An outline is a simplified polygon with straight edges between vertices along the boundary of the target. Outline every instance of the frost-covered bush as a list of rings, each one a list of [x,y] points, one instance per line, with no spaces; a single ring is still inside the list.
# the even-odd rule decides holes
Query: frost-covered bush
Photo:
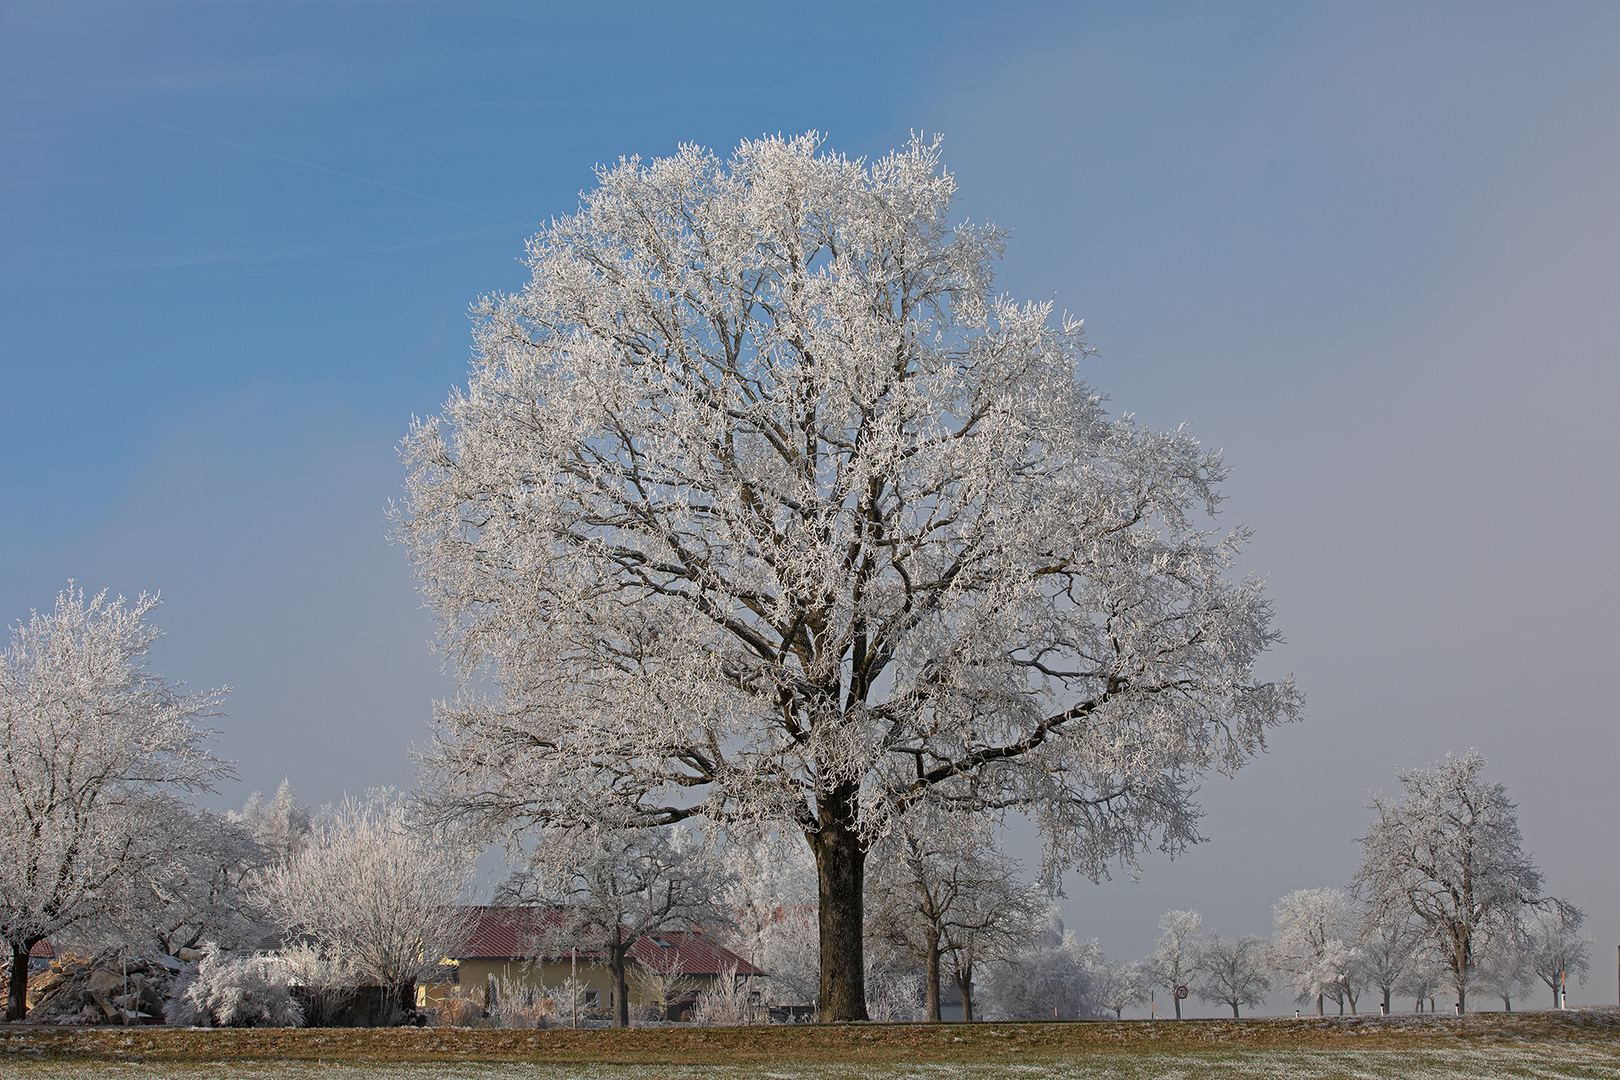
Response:
[[[194,974],[179,987],[164,1009],[166,1023],[176,1026],[269,1027],[294,1027],[303,1025],[302,1010],[293,998],[277,964],[265,957],[226,957],[215,943],[207,943]]]
[[[749,1022],[749,990],[736,978],[736,969],[734,965],[720,973],[719,977],[697,995],[692,1017],[693,1021],[700,1024],[714,1026],[736,1026]]]

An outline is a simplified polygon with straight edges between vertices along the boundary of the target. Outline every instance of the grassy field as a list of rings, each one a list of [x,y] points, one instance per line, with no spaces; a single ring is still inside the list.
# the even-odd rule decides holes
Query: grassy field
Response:
[[[1228,1077],[1347,1078],[1620,1078],[1620,1010],[1588,1010],[1571,1013],[1491,1014],[1463,1019],[1377,1018],[1057,1024],[869,1025],[571,1032],[444,1029],[208,1031],[160,1028],[94,1029],[0,1026],[0,1077],[278,1077],[338,1080],[591,1077],[606,1080],[797,1080],[817,1077],[832,1080],[1002,1080],[1006,1078],[1062,1077],[1119,1079]]]

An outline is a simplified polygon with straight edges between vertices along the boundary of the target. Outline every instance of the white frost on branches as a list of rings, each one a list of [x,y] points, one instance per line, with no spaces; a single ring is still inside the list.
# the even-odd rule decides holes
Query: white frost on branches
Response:
[[[13,626],[9,645],[0,656],[0,736],[4,749],[0,780],[0,935],[11,948],[12,962],[6,1017],[15,1021],[24,1018],[28,952],[36,942],[100,916],[129,891],[135,874],[158,865],[167,853],[164,826],[176,794],[206,790],[230,769],[203,746],[213,733],[199,724],[218,715],[224,690],[190,694],[147,669],[147,651],[161,632],[145,620],[160,600],[144,594],[133,603],[101,593],[89,598],[72,584],[57,596],[54,609]]]
[[[362,982],[387,988],[400,1009],[413,1006],[408,989],[464,939],[468,914],[458,903],[471,877],[471,856],[465,844],[415,820],[393,791],[380,790],[323,811],[299,850],[264,872],[257,894],[266,916],[278,924],[291,941],[311,941],[330,964],[355,974]]]
[[[1329,888],[1295,890],[1279,899],[1273,907],[1274,932],[1271,946],[1277,967],[1285,974],[1300,1003],[1314,1000],[1317,1015],[1323,1015],[1323,999],[1330,996],[1339,1002],[1341,1013],[1347,996],[1352,1006],[1360,988],[1351,976],[1358,966],[1358,920],[1350,899],[1342,890]]]
[[[479,302],[470,382],[405,440],[410,496],[395,522],[467,688],[441,710],[427,763],[442,808],[499,831],[590,822],[660,824],[700,815],[720,824],[779,823],[803,832],[824,868],[822,962],[834,1016],[858,1018],[861,858],[892,817],[942,784],[967,808],[1024,808],[1044,831],[1049,863],[1098,876],[1152,842],[1174,853],[1197,838],[1193,793],[1203,773],[1238,769],[1260,746],[1267,728],[1301,713],[1293,683],[1257,681],[1252,664],[1278,637],[1260,581],[1231,576],[1247,532],[1209,529],[1225,467],[1183,430],[1156,432],[1110,416],[1078,371],[1089,351],[1078,321],[995,294],[992,271],[1005,239],[998,229],[950,222],[955,183],[928,139],[869,163],[825,151],[812,135],[743,142],[727,161],[693,145],[668,158],[602,168],[578,213],[557,220],[529,242],[530,284]]]
[[[1379,817],[1360,841],[1363,852],[1355,886],[1376,911],[1409,911],[1425,928],[1429,946],[1449,972],[1460,1012],[1465,1011],[1469,984],[1475,976],[1476,952],[1487,934],[1511,934],[1524,909],[1553,903],[1540,897],[1541,874],[1523,848],[1515,804],[1509,800],[1503,784],[1484,780],[1485,759],[1474,749],[1461,759],[1450,757],[1428,768],[1396,773],[1405,790],[1399,801],[1376,794],[1372,807]]]
[[[1141,971],[1145,984],[1151,988],[1165,990],[1174,1003],[1176,1019],[1181,1020],[1181,1000],[1175,993],[1177,986],[1188,986],[1196,972],[1205,946],[1201,914],[1192,910],[1173,910],[1165,913],[1159,923],[1161,933],[1156,941],[1154,952],[1142,962]]]

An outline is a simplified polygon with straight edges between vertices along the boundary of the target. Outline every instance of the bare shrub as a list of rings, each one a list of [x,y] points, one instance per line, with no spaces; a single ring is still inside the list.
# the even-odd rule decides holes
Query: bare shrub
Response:
[[[493,998],[488,1007],[489,1020],[494,1027],[508,1029],[537,1029],[551,1026],[557,1014],[557,1004],[545,987],[538,987],[520,980],[503,976],[495,979],[493,986]]]
[[[488,1026],[483,1007],[459,988],[444,996],[437,1008],[435,1026],[464,1028]]]

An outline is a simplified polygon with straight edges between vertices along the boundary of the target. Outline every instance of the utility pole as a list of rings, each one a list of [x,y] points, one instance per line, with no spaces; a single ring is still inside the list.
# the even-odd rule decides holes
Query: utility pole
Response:
[[[578,1031],[578,1010],[579,990],[577,980],[577,946],[571,946],[571,970],[570,993],[572,1020],[572,1026],[574,1030]]]

